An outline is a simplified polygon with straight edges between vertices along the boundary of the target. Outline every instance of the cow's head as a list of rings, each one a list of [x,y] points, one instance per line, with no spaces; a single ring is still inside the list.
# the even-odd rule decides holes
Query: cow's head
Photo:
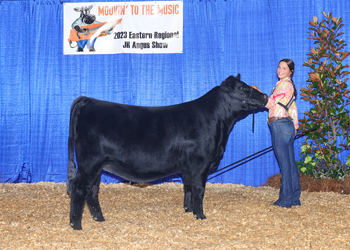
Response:
[[[93,23],[96,19],[95,15],[91,14],[90,13],[91,8],[92,10],[93,5],[89,5],[91,6],[84,6],[80,8],[78,7],[74,8],[75,11],[80,12],[80,16],[81,20],[83,23],[88,25]]]
[[[232,98],[233,98],[239,101],[244,104],[249,110],[254,109],[261,107],[265,107],[268,101],[268,97],[266,94],[262,93],[259,91],[248,85],[240,80],[240,75],[239,73],[236,77],[230,76],[224,81],[221,83],[220,88],[225,92]]]

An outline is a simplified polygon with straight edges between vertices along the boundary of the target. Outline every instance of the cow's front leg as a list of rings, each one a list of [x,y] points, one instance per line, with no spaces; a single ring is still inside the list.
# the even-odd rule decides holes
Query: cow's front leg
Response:
[[[185,212],[193,212],[193,206],[192,191],[192,187],[191,180],[192,182],[191,174],[189,173],[183,173],[182,176],[183,174],[184,192],[184,206]]]
[[[99,188],[101,176],[101,173],[100,173],[97,178],[90,191],[90,192],[87,197],[87,204],[91,214],[92,214],[94,220],[100,222],[105,221],[104,217],[103,217],[101,209],[98,198]]]
[[[87,196],[89,192],[87,183],[83,180],[79,174],[78,174],[72,182],[71,202],[70,205],[70,224],[74,230],[81,230],[82,228],[81,224],[82,218],[83,210]]]
[[[196,219],[206,219],[206,217],[203,212],[203,201],[205,189],[206,180],[207,176],[207,171],[204,172],[206,173],[195,173],[193,176],[192,188],[193,204],[193,213]]]

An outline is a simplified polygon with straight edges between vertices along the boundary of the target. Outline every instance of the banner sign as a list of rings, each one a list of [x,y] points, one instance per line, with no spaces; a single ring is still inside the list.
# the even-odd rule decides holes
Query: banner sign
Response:
[[[64,43],[63,47],[65,55],[82,54],[105,54],[128,53],[182,53],[183,47],[183,1],[170,1],[146,2],[107,2],[85,3],[64,3]]]

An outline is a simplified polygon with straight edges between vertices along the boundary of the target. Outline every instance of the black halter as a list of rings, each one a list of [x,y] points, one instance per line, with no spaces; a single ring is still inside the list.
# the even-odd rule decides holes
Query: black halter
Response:
[[[253,105],[250,103],[250,101],[253,91],[253,88],[251,88],[250,93],[248,100],[245,100],[239,97],[233,95],[233,98],[237,100],[242,102],[243,103],[247,105],[249,110],[250,110],[252,105],[254,107],[256,105]],[[255,112],[253,108],[253,116],[252,131],[254,134],[254,130],[255,116]]]
[[[248,109],[250,109],[250,106],[254,106],[256,105],[252,105],[250,102],[251,96],[252,96],[253,88],[251,88],[250,93],[248,100],[246,100],[240,97],[238,97],[234,95],[232,95],[233,98],[239,101],[240,101],[248,106]]]

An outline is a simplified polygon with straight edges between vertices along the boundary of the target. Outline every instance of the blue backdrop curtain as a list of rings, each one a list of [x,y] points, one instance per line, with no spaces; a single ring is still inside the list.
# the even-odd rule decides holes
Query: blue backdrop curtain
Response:
[[[0,80],[0,182],[37,182],[42,181],[65,182],[68,157],[67,143],[70,105],[77,96],[84,95],[105,100],[133,105],[160,106],[180,103],[198,98],[223,81],[227,76],[241,74],[241,79],[250,85],[257,85],[264,93],[269,93],[276,82],[276,67],[281,58],[292,58],[296,64],[294,80],[298,89],[305,87],[309,69],[301,65],[307,60],[307,54],[313,46],[313,41],[307,39],[309,22],[315,16],[323,20],[322,11],[330,12],[337,17],[341,16],[345,25],[342,29],[344,41],[350,41],[350,1],[346,0],[297,0],[293,1],[281,0],[252,0],[184,1],[184,34],[182,54],[144,54],[86,55],[63,55],[63,25],[63,0],[24,1],[0,1]],[[270,135],[267,124],[267,112],[260,112],[255,115],[255,133],[252,132],[252,114],[237,122],[229,139],[224,157],[218,169],[271,146]],[[236,183],[257,186],[265,182],[268,177],[279,172],[274,153],[270,152],[209,180],[216,183]],[[303,118],[303,113],[311,107],[298,97],[299,118]],[[124,181],[117,177],[104,173],[101,180],[107,183]],[[295,145],[297,160],[299,156],[302,139],[298,139]],[[178,175],[160,181],[180,181]],[[344,152],[340,157],[344,161],[349,152]],[[87,2],[85,1],[64,1],[68,2]]]

